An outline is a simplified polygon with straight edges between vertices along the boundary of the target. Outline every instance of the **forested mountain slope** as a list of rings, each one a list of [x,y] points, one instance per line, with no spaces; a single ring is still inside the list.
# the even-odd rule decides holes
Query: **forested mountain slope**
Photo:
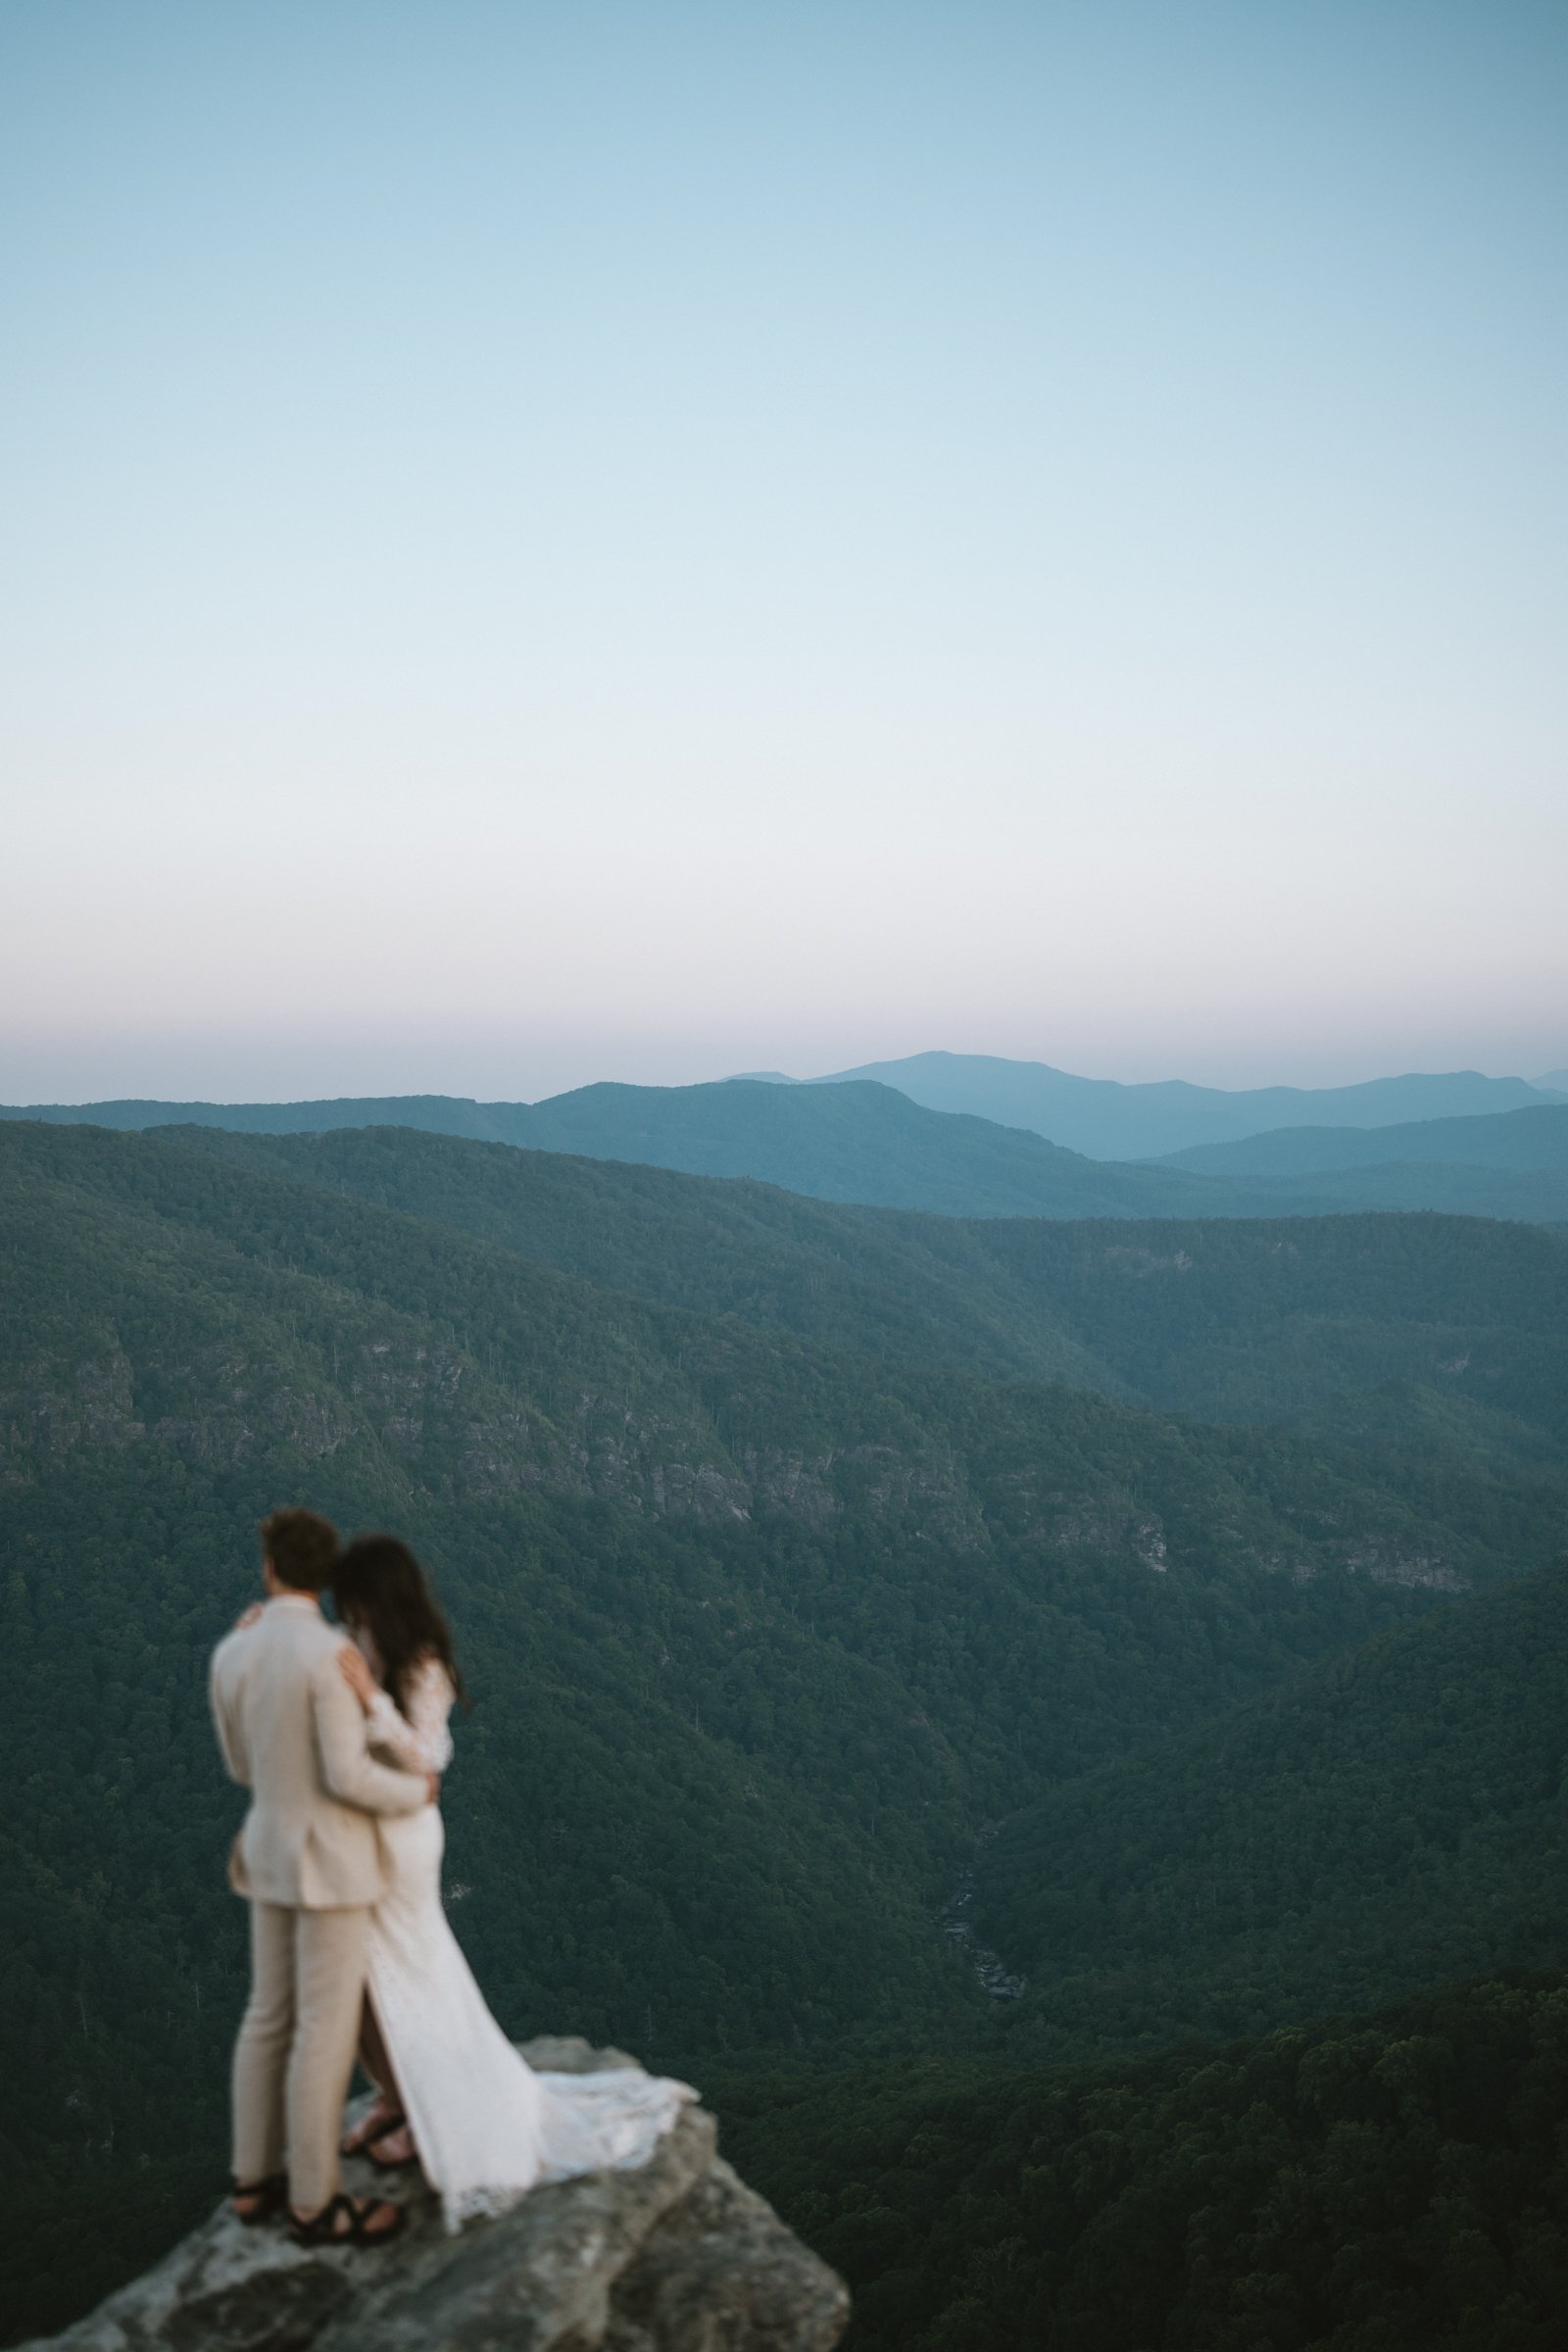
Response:
[[[1400,1489],[1398,1469],[1273,1433],[1197,1428],[1032,1383],[995,1386],[649,1303],[572,1279],[468,1237],[283,1176],[230,1166],[157,1139],[18,1128],[2,1139],[15,1229],[4,1459],[15,1480],[45,1479],[78,1455],[117,1460],[171,1446],[194,1462],[237,1466],[273,1442],[342,1473],[363,1454],[375,1476],[418,1466],[444,1497],[490,1501],[534,1494],[626,1505],[638,1518],[749,1530],[770,1520],[819,1533],[853,1517],[953,1544],[973,1563],[1013,1542],[1070,1551],[1082,1541],[1096,1557],[1162,1558],[1171,1570],[1313,1571],[1343,1557],[1384,1576],[1458,1584],[1507,1568],[1526,1529],[1550,1540],[1559,1498],[1519,1496],[1512,1526],[1485,1486],[1440,1527]]]
[[[779,1190],[377,1128],[273,1139],[172,1130],[165,1140],[403,1209],[601,1284],[874,1352],[895,1361],[1062,1380],[1169,1410],[1232,1422],[1328,1417],[1340,1435],[1399,1444],[1428,1466],[1492,1457],[1554,1473],[1568,1460],[1568,1249],[1541,1230],[1492,1221],[1420,1217],[1171,1223],[942,1218],[813,1202]]]
[[[1568,1561],[1321,1663],[1222,1720],[1054,1793],[1012,1818],[985,1852],[977,1879],[977,1928],[1032,1976],[1033,1992],[1015,2037],[1044,2048],[1079,2049],[1090,2035],[1119,2041],[1243,2032],[1516,1963],[1568,1965]]]
[[[1528,1978],[1441,1989],[1371,2016],[1323,2019],[1248,2043],[1029,2074],[929,2059],[897,2066],[725,2079],[711,2085],[734,2160],[851,2282],[856,2311],[844,2352],[1558,2352],[1568,2304],[1568,2170],[1561,2127],[1568,2104],[1568,1987],[1560,1978]]]
[[[974,1370],[988,1375],[1058,1378],[1119,1394],[1117,1378],[1061,1329],[1047,1300],[1009,1297],[1006,1283],[989,1286],[969,1263],[946,1264],[925,1246],[928,1226],[945,1233],[948,1220],[879,1214],[747,1180],[715,1179],[654,1167],[430,1136],[408,1129],[365,1128],[320,1135],[264,1137],[178,1128],[160,1131],[163,1141],[408,1212],[596,1284],[654,1299],[875,1353],[896,1361]]]
[[[1449,1450],[1517,1453],[1560,1474],[1568,1442],[1568,1250],[1554,1234],[1498,1221],[1426,1215],[1125,1225],[1010,1220],[920,1222],[920,1246],[976,1296],[1005,1298],[1013,1313],[1045,1312],[1058,1332],[1103,1368],[1107,1385],[1158,1407],[1220,1420],[1328,1419],[1346,1434],[1394,1435],[1407,1460],[1440,1460]]]

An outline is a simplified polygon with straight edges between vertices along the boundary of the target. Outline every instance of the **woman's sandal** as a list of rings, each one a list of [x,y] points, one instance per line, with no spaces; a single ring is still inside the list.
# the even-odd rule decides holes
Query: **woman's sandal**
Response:
[[[385,2244],[401,2234],[407,2223],[404,2208],[376,2199],[358,2199],[340,2191],[318,2212],[307,2220],[290,2210],[288,2221],[289,2235],[299,2246],[353,2246],[373,2247]],[[393,2218],[382,2227],[372,2230],[366,2226],[372,2215],[385,2212]],[[344,2217],[344,2227],[338,2227],[339,2217]]]
[[[394,2109],[378,2116],[373,2109],[340,2142],[340,2156],[349,2157],[365,2153],[376,2143],[389,2136],[407,2122],[402,2111]]]
[[[244,2227],[254,2228],[272,2218],[286,2204],[288,2180],[287,2173],[280,2173],[253,2183],[242,2183],[236,2177],[232,2178],[230,2204],[234,2216]],[[250,2209],[241,2211],[241,2200]]]
[[[365,2145],[364,2150],[372,2164],[380,2171],[392,2172],[414,2168],[420,2163],[418,2151],[409,2131],[409,2149],[407,2153],[395,2156],[382,2155],[379,2151],[383,2143],[392,2138],[398,2131],[408,2132],[407,2120],[400,2118],[394,2123],[389,2125]]]

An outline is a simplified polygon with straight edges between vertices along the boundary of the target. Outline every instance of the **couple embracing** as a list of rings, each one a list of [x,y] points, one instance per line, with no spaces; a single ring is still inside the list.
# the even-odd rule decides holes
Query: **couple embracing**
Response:
[[[405,2224],[399,2203],[347,2196],[340,2187],[339,2157],[362,2149],[389,2171],[418,2165],[441,2199],[447,2228],[505,2210],[540,2181],[645,2163],[692,2091],[630,2068],[578,2077],[532,2072],[492,2018],[442,1911],[440,1781],[453,1755],[448,1717],[462,1690],[446,1621],[412,1551],[392,1536],[365,1536],[343,1547],[328,1522],[307,1509],[281,1509],[262,1523],[266,1602],[248,1611],[212,1659],[211,1701],[225,1764],[253,1800],[230,1858],[230,1883],[251,1904],[252,1988],[233,2059],[234,2214],[249,2226],[282,2215],[299,2243],[385,2244]],[[343,2109],[357,2055],[379,2094],[368,2114],[344,2141]],[[330,1591],[340,1624],[321,1613]]]

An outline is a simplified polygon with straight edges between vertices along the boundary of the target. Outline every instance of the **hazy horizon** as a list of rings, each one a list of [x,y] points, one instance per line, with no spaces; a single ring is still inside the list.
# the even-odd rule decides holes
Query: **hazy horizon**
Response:
[[[97,1101],[199,1102],[224,1103],[443,1097],[488,1101],[537,1102],[600,1082],[678,1087],[742,1079],[784,1078],[805,1084],[897,1057],[872,1054],[830,1068],[789,1071],[760,1064],[737,1070],[699,1070],[687,1075],[630,1078],[616,1071],[601,1070],[529,1093],[449,1085],[320,1086],[306,1090],[276,1086],[267,1093],[210,1092],[125,1088],[73,1096],[0,1095],[6,1103],[70,1106]],[[1365,1071],[1356,1076],[1300,1080],[1271,1077],[1235,1081],[1196,1078],[1187,1070],[1161,1071],[1149,1078],[1125,1078],[1120,1073],[1078,1069],[1065,1074],[1132,1085],[1175,1079],[1240,1093],[1266,1087],[1337,1088],[1408,1075],[1452,1075],[1471,1065],[1451,1063],[1417,1072],[1390,1068]],[[1495,1070],[1479,1073],[1490,1078],[1523,1078],[1527,1084],[1565,1074],[1561,1070]],[[1046,1061],[1044,1055],[996,1057],[1015,1061]],[[1051,1067],[1065,1071],[1065,1064],[1050,1063]],[[944,1053],[955,1049],[917,1049]]]
[[[0,19],[0,206],[6,340],[0,754],[13,789],[0,892],[0,1098],[255,1100],[428,1091],[530,1101],[599,1077],[674,1084],[768,1066],[810,1075],[951,1044],[1093,1075],[1304,1086],[1464,1066],[1525,1077],[1568,1062],[1561,879],[1568,870],[1564,221],[1568,204],[1568,16],[1547,5],[1088,6],[741,7],[340,0],[18,4]]]

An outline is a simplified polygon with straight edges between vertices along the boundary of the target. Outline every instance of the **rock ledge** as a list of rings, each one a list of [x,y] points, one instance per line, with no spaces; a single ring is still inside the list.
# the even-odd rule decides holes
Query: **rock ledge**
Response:
[[[409,2206],[408,2232],[387,2252],[297,2248],[279,2227],[244,2230],[223,2206],[159,2264],[60,2335],[20,2348],[26,2352],[830,2352],[848,2323],[848,2290],[717,2156],[714,2119],[693,2105],[640,2172],[597,2174],[538,2189],[507,2216],[447,2237],[432,2194],[399,2175],[391,2191]],[[553,2036],[521,2045],[535,2068],[581,2072],[633,2063],[621,2053]],[[363,2161],[345,2168],[356,2190],[386,2186]]]

